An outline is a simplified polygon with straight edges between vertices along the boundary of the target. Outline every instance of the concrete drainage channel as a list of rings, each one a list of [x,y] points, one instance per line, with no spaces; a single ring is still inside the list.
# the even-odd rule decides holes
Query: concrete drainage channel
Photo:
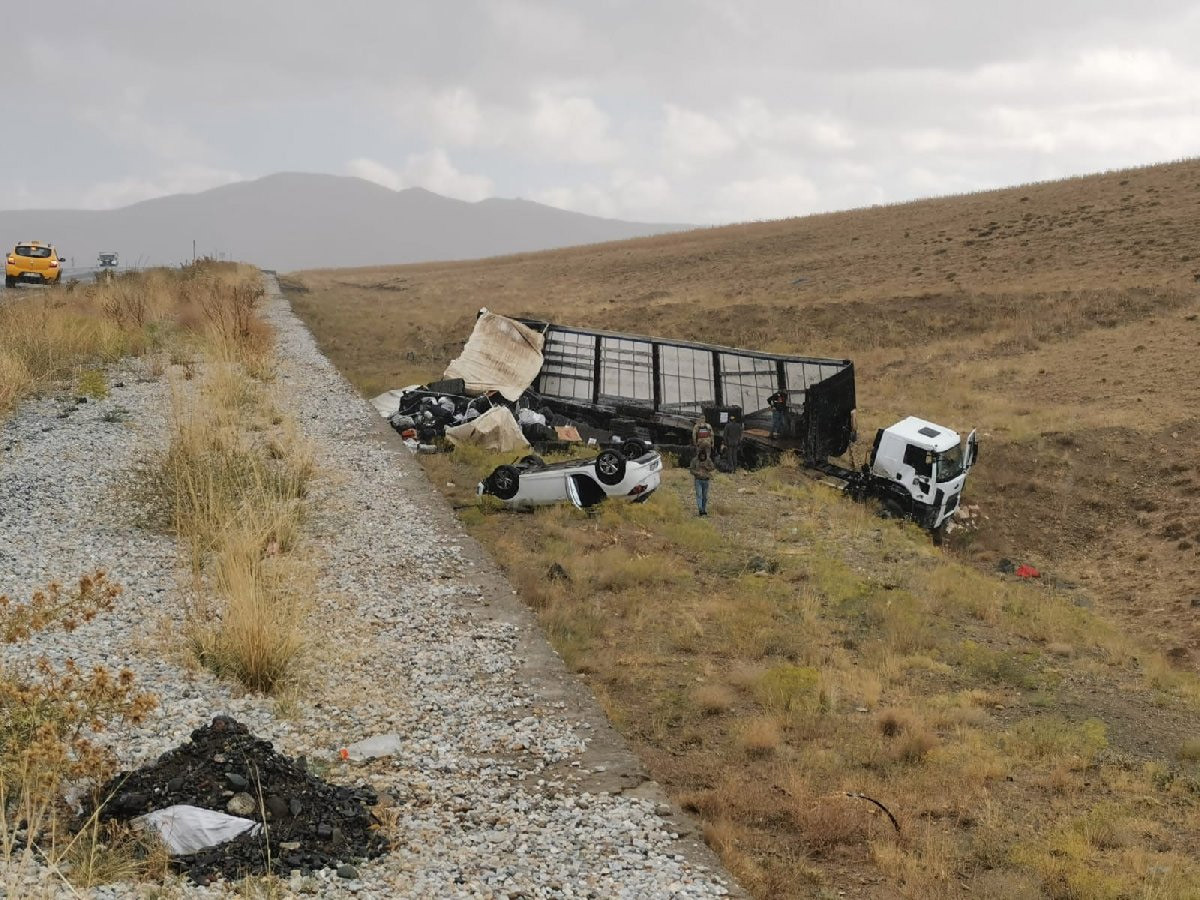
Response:
[[[317,575],[307,666],[310,674],[285,717],[274,699],[236,692],[229,683],[187,664],[166,635],[179,634],[187,576],[179,549],[169,537],[136,528],[134,511],[113,499],[145,453],[165,444],[170,402],[166,381],[146,373],[138,360],[111,374],[112,395],[63,417],[54,397],[27,402],[0,430],[0,593],[21,597],[55,577],[66,580],[99,566],[126,589],[114,613],[83,624],[73,634],[45,633],[23,646],[5,647],[6,665],[32,664],[41,654],[60,666],[66,659],[130,668],[138,685],[157,693],[160,709],[140,725],[122,725],[104,734],[126,772],[137,772],[125,794],[122,818],[161,811],[179,803],[264,820],[280,851],[270,866],[291,894],[358,897],[630,897],[630,898],[744,896],[701,840],[694,822],[673,807],[611,727],[586,686],[567,670],[490,557],[463,529],[401,440],[325,359],[268,276],[265,314],[277,333],[276,405],[298,422],[319,461],[308,525]],[[231,874],[224,858],[177,866],[185,896],[215,896],[225,891],[195,883]],[[244,759],[219,747],[204,729],[224,721],[235,741],[269,742]],[[379,825],[388,847],[355,839],[352,829],[366,809]],[[258,811],[236,807],[237,792],[261,779],[263,801]],[[94,891],[96,897],[141,896],[145,886],[118,883]],[[313,814],[312,803],[346,805],[337,815]],[[161,767],[163,755],[186,762],[179,771]],[[194,778],[201,763],[215,781]]]

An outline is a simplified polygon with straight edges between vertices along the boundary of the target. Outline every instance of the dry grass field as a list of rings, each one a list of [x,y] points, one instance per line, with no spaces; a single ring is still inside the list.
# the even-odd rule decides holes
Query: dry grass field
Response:
[[[367,393],[437,376],[464,340],[479,306],[570,323],[856,360],[862,432],[910,413],[981,432],[981,460],[967,488],[981,521],[941,553],[905,528],[882,523],[788,467],[718,481],[718,514],[704,524],[686,517],[686,477],[670,472],[665,493],[639,511],[606,510],[593,520],[562,510],[517,517],[469,509],[469,487],[491,460],[430,458],[433,480],[464,505],[465,521],[504,561],[568,662],[585,673],[655,776],[704,820],[709,841],[756,896],[974,897],[1183,897],[1200,895],[1200,876],[1188,855],[1200,842],[1196,667],[1200,662],[1200,206],[1200,162],[1191,161],[974,195],[469,263],[305,272],[284,279],[285,288],[331,358]],[[1036,565],[1046,575],[1040,587],[1018,587],[992,574],[1004,557]],[[898,808],[899,838],[860,800],[830,798],[857,789]],[[541,576],[559,560],[572,580],[552,583]],[[769,572],[747,572],[750,555],[767,560]]]

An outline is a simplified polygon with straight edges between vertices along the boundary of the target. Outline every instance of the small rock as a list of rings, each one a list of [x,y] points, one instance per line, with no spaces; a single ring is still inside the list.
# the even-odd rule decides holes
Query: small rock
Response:
[[[298,799],[294,798],[289,801],[288,805],[291,814],[293,817],[299,815],[303,808],[303,804]]]
[[[238,773],[228,772],[225,776],[226,780],[230,787],[237,791],[243,791],[247,789],[249,785],[248,779]]]
[[[344,879],[354,879],[358,877],[358,872],[355,867],[344,863],[337,868],[337,876]]]
[[[240,792],[231,797],[226,806],[226,809],[229,814],[237,816],[248,816],[253,814],[256,809],[256,804],[254,798],[249,794],[244,792]]]
[[[281,820],[289,814],[289,804],[279,796],[275,795],[271,795],[266,798],[265,805],[267,811],[273,820]]]

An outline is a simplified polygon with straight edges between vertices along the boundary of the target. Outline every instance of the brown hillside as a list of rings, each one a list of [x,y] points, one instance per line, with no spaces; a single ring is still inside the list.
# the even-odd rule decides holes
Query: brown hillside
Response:
[[[1003,557],[1032,562],[1155,634],[1178,662],[1195,666],[1200,646],[1200,385],[1195,358],[1200,348],[1200,163],[1195,160],[985,193],[467,263],[303,272],[288,280],[294,301],[334,360],[368,393],[436,374],[465,336],[479,305],[509,314],[537,314],[570,323],[854,359],[858,365],[860,418],[867,431],[909,412],[982,432],[982,461],[967,490],[985,517],[978,532],[959,541],[957,551],[986,567]]]

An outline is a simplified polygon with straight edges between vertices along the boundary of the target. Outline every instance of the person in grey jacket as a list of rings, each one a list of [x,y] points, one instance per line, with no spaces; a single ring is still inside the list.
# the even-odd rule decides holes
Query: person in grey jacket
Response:
[[[694,478],[694,482],[698,514],[700,516],[707,516],[707,506],[710,481],[716,470],[716,466],[713,456],[714,451],[710,447],[701,445],[697,447],[689,468]]]

